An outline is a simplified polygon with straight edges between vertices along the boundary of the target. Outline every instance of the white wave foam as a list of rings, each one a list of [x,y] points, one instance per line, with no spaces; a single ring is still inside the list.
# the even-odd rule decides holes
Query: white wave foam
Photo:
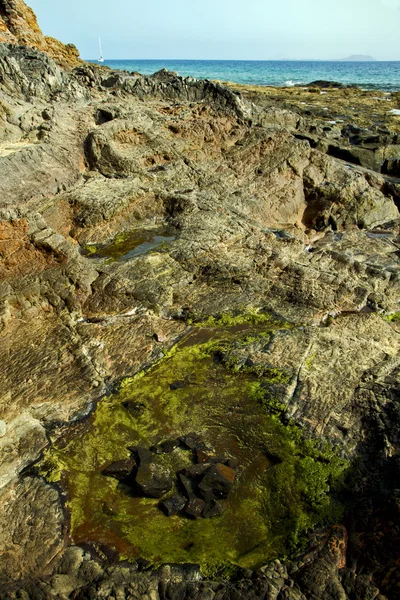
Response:
[[[300,85],[304,82],[300,81],[287,80],[286,82],[285,80],[285,86],[289,87],[293,87],[297,85]]]

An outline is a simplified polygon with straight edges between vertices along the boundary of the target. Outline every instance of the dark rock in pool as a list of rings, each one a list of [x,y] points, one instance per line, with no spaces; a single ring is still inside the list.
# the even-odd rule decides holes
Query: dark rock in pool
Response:
[[[236,469],[237,468],[239,464],[239,460],[236,458],[228,458],[230,459],[226,460],[225,465],[226,465],[232,469]]]
[[[145,409],[145,404],[139,402],[125,401],[121,403],[124,408],[129,412],[135,415],[139,415],[143,413]]]
[[[206,463],[198,464],[187,467],[181,471],[184,476],[192,480],[196,481],[200,481],[203,476],[209,470],[211,465]]]
[[[192,498],[187,504],[184,510],[184,514],[189,517],[197,519],[201,517],[204,509],[206,505],[204,501],[200,498]]]
[[[159,447],[160,447],[163,453],[170,453],[174,450],[179,446],[179,441],[175,439],[170,439],[172,440],[167,440],[161,443]]]
[[[197,450],[196,453],[196,458],[198,463],[201,464],[206,463],[213,464],[225,462],[226,458],[226,457],[221,456],[214,453],[214,452],[202,450]]]
[[[223,510],[222,506],[217,502],[214,500],[211,501],[206,503],[202,513],[203,518],[212,518],[218,516],[222,514]]]
[[[140,465],[152,462],[153,458],[153,453],[148,449],[143,447],[137,446],[129,446],[128,449],[132,454],[135,460],[137,465]]]
[[[180,441],[185,447],[194,451],[199,450],[210,450],[207,446],[202,440],[198,434],[194,433],[190,433],[186,435],[179,438]]]
[[[138,467],[136,477],[134,483],[134,489],[139,495],[147,497],[160,498],[172,489],[173,482],[171,474],[166,467],[153,463],[143,463]]]
[[[122,482],[129,478],[132,472],[136,467],[136,461],[132,459],[128,459],[115,462],[110,465],[103,470],[102,474],[116,479],[121,482]]]
[[[199,493],[206,502],[214,500],[218,498],[223,499],[227,498],[232,487],[235,477],[235,473],[232,468],[222,464],[218,464],[210,467],[210,468],[205,474],[198,486]]]
[[[182,473],[178,475],[178,481],[182,490],[187,498],[190,499],[194,497],[196,495],[195,492],[197,485],[197,484],[183,474]]]
[[[180,495],[175,495],[162,501],[159,503],[159,507],[167,516],[171,516],[176,514],[183,510],[186,504],[187,504],[187,500],[184,496]]]
[[[182,380],[177,380],[173,382],[169,386],[171,390],[173,390],[182,389],[186,387],[186,382]]]

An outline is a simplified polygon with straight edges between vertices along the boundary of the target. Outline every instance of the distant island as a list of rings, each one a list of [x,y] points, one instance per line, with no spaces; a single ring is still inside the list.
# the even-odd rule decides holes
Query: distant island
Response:
[[[345,61],[375,61],[377,60],[373,57],[368,55],[351,55],[347,57],[340,60]]]

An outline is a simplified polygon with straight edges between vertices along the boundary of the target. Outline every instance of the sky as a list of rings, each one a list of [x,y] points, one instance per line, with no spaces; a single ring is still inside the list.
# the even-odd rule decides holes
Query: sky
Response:
[[[109,59],[205,59],[255,60],[304,59],[335,60],[354,54],[368,54],[379,60],[400,60],[400,0],[203,0],[199,1],[183,0],[69,0],[65,2],[50,0],[26,0],[36,14],[43,32],[66,43],[75,43],[84,59],[98,58],[98,37],[101,37],[104,58]]]

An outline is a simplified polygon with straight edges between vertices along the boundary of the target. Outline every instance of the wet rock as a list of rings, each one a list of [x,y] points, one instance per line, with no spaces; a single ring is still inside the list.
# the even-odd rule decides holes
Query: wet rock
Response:
[[[173,452],[179,445],[179,441],[175,439],[170,439],[172,440],[167,440],[161,443],[160,447],[163,453],[168,453],[166,454]]]
[[[206,503],[203,509],[202,516],[205,518],[212,518],[218,516],[222,514],[223,510],[222,506],[217,502],[213,500]]]
[[[185,388],[187,385],[185,381],[181,380],[177,380],[173,382],[169,386],[171,390],[176,390]]]
[[[198,486],[200,495],[207,501],[211,501],[217,498],[227,498],[232,487],[235,477],[235,472],[228,466],[221,464],[217,464],[209,469],[204,476]]]
[[[133,487],[138,494],[148,497],[156,498],[160,498],[172,489],[173,481],[170,471],[164,466],[153,463],[141,463],[138,468]]]
[[[145,404],[140,402],[138,402],[124,401],[123,403],[122,401],[122,406],[129,412],[134,415],[139,415],[143,413],[145,409]]]
[[[196,453],[196,458],[198,463],[200,464],[205,463],[212,464],[221,463],[227,460],[223,457],[212,452],[203,450],[197,450]]]
[[[175,495],[160,502],[159,507],[167,516],[171,516],[176,514],[183,510],[186,504],[187,504],[187,500],[184,496],[180,495]]]
[[[232,469],[236,469],[239,465],[239,460],[236,458],[229,458],[225,463],[228,467]]]
[[[201,517],[204,509],[206,505],[204,501],[200,498],[191,498],[187,504],[184,510],[184,514],[189,517],[196,519]]]
[[[199,481],[203,476],[210,468],[210,464],[206,463],[201,463],[189,466],[182,470],[182,474],[186,477],[190,479],[195,481]]]
[[[197,484],[183,474],[179,474],[178,477],[178,482],[179,482],[182,489],[187,498],[190,499],[195,496],[196,485]]]
[[[150,450],[153,454],[158,455],[164,454],[163,453],[163,451],[160,445],[152,445],[151,447],[150,445]]]
[[[208,450],[207,445],[204,443],[199,435],[194,433],[190,433],[186,435],[179,438],[181,443],[187,448],[195,451],[198,450]]]
[[[102,471],[103,475],[115,478],[119,481],[122,482],[129,478],[132,472],[137,466],[136,460],[130,459],[115,462],[110,465]]]
[[[137,446],[129,446],[128,449],[132,454],[135,460],[137,465],[142,465],[147,464],[151,462],[153,457],[153,453],[148,449],[143,447]]]

